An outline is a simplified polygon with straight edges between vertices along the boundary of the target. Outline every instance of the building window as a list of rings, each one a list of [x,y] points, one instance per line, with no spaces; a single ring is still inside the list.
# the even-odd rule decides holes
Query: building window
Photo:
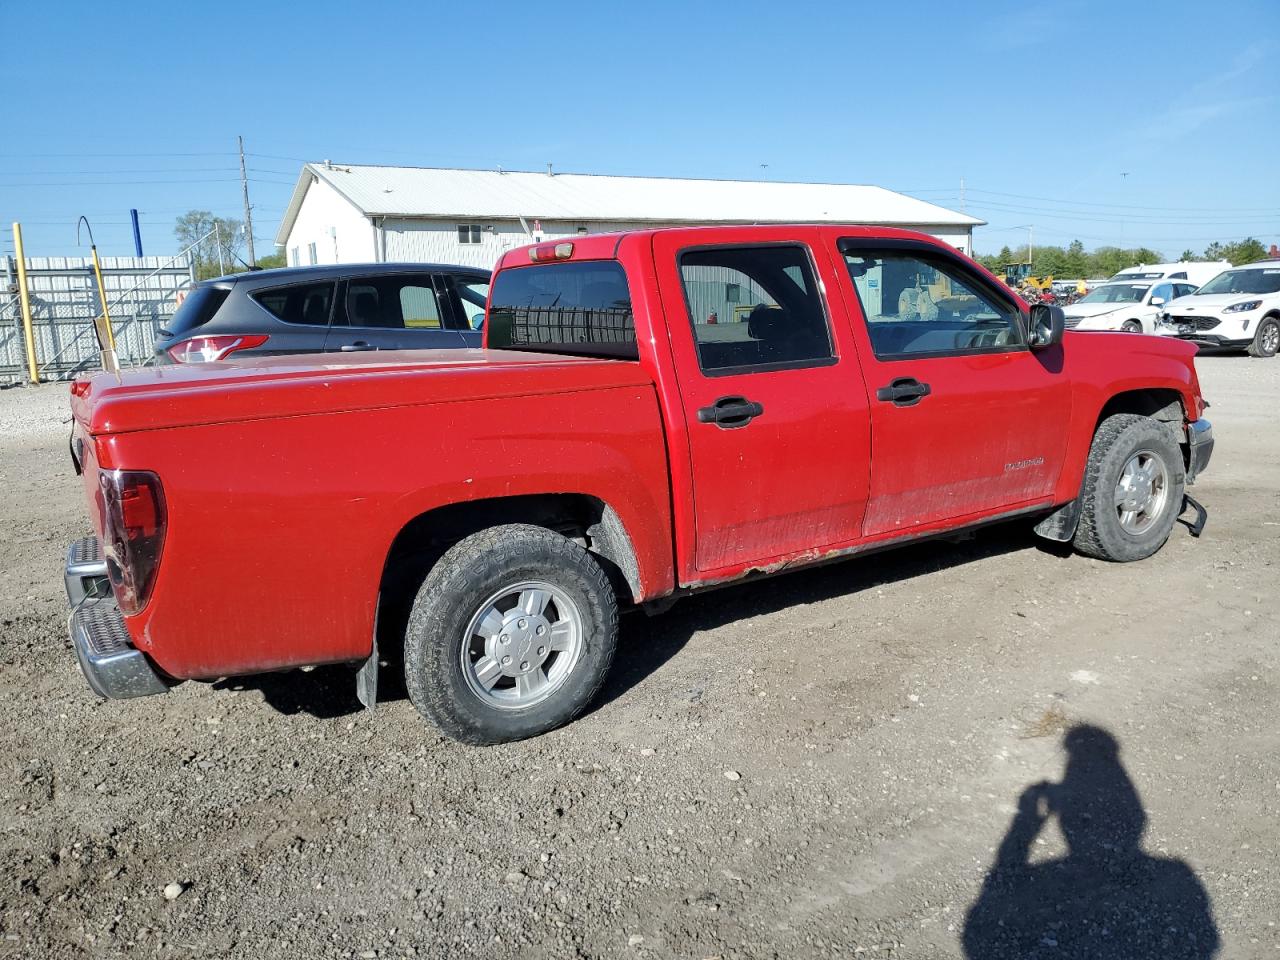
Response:
[[[316,265],[318,262],[317,245],[314,241],[308,245],[309,265]]]
[[[480,244],[482,229],[479,225],[458,225],[458,235],[459,243],[464,244]]]
[[[578,235],[583,236],[587,235],[589,231],[587,227],[583,226],[579,226],[576,231]]]
[[[289,250],[289,265],[293,267],[299,266],[299,248],[295,246]]]

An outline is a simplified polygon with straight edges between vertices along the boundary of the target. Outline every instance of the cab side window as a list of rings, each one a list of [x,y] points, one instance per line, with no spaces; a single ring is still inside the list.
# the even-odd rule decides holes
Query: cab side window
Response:
[[[696,248],[681,253],[679,267],[701,368],[708,375],[834,363],[835,357],[826,316],[806,247],[795,245],[773,245],[760,247]]]
[[[858,295],[874,352],[880,359],[926,355],[946,355],[1021,349],[1025,342],[1016,306],[987,289],[978,279],[941,256],[921,251],[875,250],[852,246],[842,248],[845,263]]]
[[[1166,302],[1173,298],[1173,284],[1167,283],[1156,284],[1150,295],[1150,300],[1161,299]]]

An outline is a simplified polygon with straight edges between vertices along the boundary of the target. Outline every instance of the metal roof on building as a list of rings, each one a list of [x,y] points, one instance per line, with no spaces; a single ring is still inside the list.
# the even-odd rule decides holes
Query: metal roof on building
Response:
[[[276,239],[285,243],[313,177],[325,181],[367,216],[481,219],[485,218],[674,223],[839,222],[888,225],[973,226],[986,222],[906,195],[870,185],[609,176],[603,175],[313,163],[304,165]]]

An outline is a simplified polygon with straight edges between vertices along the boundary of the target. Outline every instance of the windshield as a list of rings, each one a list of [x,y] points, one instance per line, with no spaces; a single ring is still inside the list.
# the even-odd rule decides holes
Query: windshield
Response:
[[[1164,272],[1122,272],[1110,278],[1114,281],[1124,281],[1147,280],[1160,279],[1164,277]]]
[[[1140,302],[1150,286],[1149,284],[1116,283],[1100,286],[1076,302],[1081,304],[1096,303],[1133,303]]]
[[[1263,294],[1280,292],[1280,265],[1274,268],[1230,270],[1220,274],[1196,291],[1196,295],[1227,294]]]
[[[501,271],[492,285],[485,346],[498,349],[518,349],[637,360],[638,356],[631,303],[625,272],[617,261],[582,261],[513,268]]]

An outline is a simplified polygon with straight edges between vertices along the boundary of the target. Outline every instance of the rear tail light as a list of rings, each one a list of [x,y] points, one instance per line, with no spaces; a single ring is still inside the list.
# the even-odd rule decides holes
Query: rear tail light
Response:
[[[166,532],[167,512],[161,483],[155,474],[147,471],[117,471],[104,471],[99,474],[98,506],[103,522],[103,544],[108,576],[121,611],[127,615],[136,614],[146,605],[155,581]]]
[[[260,346],[269,340],[268,335],[214,335],[208,336],[194,337],[168,348],[166,352],[173,361],[179,363],[211,362],[225,359],[234,352]]]

